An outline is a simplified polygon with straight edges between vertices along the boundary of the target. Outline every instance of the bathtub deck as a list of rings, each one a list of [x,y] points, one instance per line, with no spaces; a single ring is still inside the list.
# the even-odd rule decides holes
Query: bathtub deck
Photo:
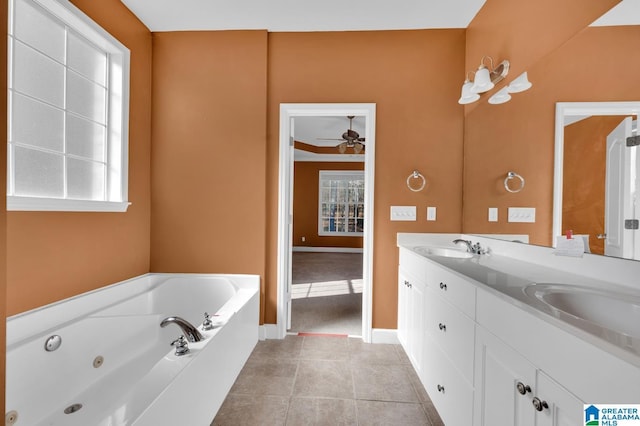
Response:
[[[306,336],[288,336],[283,340],[267,340],[258,343],[214,420],[211,426],[265,424],[274,425],[292,425],[307,424],[311,418],[318,424],[366,425],[377,424],[398,424],[398,419],[402,419],[403,426],[419,425],[438,426],[443,424],[400,345],[379,345],[365,344],[358,338]]]

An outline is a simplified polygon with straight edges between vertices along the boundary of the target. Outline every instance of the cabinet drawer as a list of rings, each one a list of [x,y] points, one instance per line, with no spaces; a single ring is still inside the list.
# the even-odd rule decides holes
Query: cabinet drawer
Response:
[[[430,288],[426,289],[426,308],[425,329],[432,339],[445,353],[471,384],[473,379],[475,328],[475,322],[465,315],[459,310],[441,298],[435,289]]]
[[[439,293],[441,297],[459,309],[472,319],[475,319],[476,303],[476,285],[433,263],[429,263],[427,274],[427,285],[435,291]]]
[[[424,359],[425,363],[422,378],[423,384],[435,407],[446,425],[472,425],[473,388],[453,365],[450,359],[434,344],[432,340],[428,339],[429,343],[425,349]]]

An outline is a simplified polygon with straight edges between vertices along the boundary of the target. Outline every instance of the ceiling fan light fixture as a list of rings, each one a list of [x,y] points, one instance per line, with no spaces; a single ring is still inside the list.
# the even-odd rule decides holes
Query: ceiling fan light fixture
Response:
[[[344,142],[338,145],[338,149],[341,154],[344,154],[346,152],[347,146],[347,142]]]
[[[362,151],[364,147],[363,143],[357,142],[354,144],[354,151],[356,154],[360,154]]]

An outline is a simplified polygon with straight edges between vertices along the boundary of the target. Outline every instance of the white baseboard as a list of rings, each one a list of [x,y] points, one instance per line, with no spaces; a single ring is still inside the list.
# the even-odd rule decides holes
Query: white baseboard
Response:
[[[363,248],[334,247],[323,247],[301,246],[295,246],[291,248],[293,252],[333,252],[356,253],[363,253]]]
[[[276,324],[265,324],[260,326],[259,327],[259,340],[276,339],[278,339],[278,329]]]
[[[399,341],[397,337],[397,329],[372,329],[371,343],[390,344],[399,344]]]

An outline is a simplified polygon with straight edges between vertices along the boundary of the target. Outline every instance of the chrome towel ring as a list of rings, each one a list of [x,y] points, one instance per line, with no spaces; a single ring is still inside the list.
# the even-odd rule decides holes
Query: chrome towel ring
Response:
[[[504,181],[504,186],[507,191],[511,193],[517,193],[521,191],[524,187],[525,185],[525,179],[520,175],[512,171],[507,172],[507,176]],[[509,185],[509,181],[513,180],[517,180],[516,179],[520,181],[520,184],[518,188],[512,189]]]
[[[414,170],[412,174],[409,175],[406,181],[407,185],[407,186],[410,190],[414,192],[418,192],[425,188],[426,182],[426,178],[420,173],[416,170]],[[419,187],[412,185],[413,180],[417,180],[421,183],[419,183]]]

